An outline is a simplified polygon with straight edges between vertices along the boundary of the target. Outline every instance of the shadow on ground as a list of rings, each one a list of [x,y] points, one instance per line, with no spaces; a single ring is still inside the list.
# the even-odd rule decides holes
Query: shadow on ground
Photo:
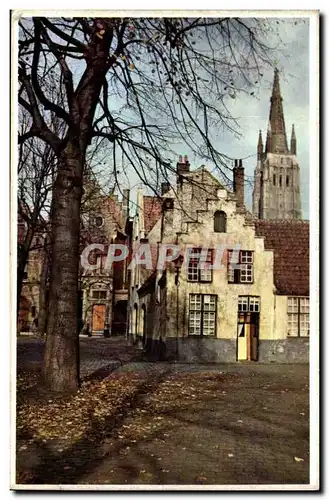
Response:
[[[98,430],[98,422],[92,419],[85,437],[62,453],[55,452],[47,444],[37,442],[33,470],[24,482],[32,484],[250,484],[304,484],[309,482],[308,401],[308,366],[294,365],[240,367],[234,366],[223,372],[213,371],[209,367],[207,373],[185,372],[181,373],[163,364],[163,371],[151,373],[139,387],[106,422],[105,426]]]

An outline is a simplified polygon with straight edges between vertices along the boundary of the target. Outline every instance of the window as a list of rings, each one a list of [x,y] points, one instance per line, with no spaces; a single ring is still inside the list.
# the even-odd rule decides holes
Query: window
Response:
[[[282,175],[280,175],[279,180],[279,184],[281,188],[282,186]]]
[[[209,266],[209,264],[212,264],[213,258],[213,254],[212,249],[208,250],[206,260],[201,259],[202,253],[201,254],[202,248],[193,248],[189,257],[188,266],[188,270],[187,275],[188,281],[199,282],[212,282],[212,270]]]
[[[238,251],[228,250],[228,283],[253,283],[253,251],[243,251],[245,250]]]
[[[34,319],[36,315],[36,307],[34,304],[31,308],[31,314]]]
[[[95,299],[106,299],[107,297],[107,291],[105,290],[93,290],[92,293],[92,298]]]
[[[260,308],[260,298],[256,296],[239,296],[238,299],[238,312],[259,312]]]
[[[309,297],[288,297],[288,326],[287,335],[293,337],[299,337],[297,336],[305,337],[309,336]]]
[[[273,184],[275,187],[276,183],[276,176],[277,175],[273,174]]]
[[[216,317],[217,295],[190,294],[189,305],[189,335],[208,336],[214,336],[216,333]]]
[[[96,218],[95,216],[94,223],[96,227],[102,227],[103,223],[103,217],[99,216],[97,216]]]
[[[223,232],[225,233],[226,231],[226,213],[222,211],[216,211],[214,215],[214,232],[220,233]]]
[[[289,176],[286,176],[286,186],[289,187]]]

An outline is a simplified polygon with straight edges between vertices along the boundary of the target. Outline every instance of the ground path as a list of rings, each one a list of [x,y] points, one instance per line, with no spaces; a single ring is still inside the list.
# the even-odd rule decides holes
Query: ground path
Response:
[[[81,357],[82,373],[89,378],[94,373],[106,377],[132,376],[142,380],[135,392],[131,393],[123,406],[105,422],[107,431],[91,442],[88,435],[59,455],[43,449],[42,457],[36,460],[36,478],[32,481],[53,484],[219,484],[299,484],[308,482],[309,453],[308,438],[308,367],[304,365],[231,364],[227,365],[187,365],[171,363],[149,363],[140,361],[138,351],[131,347],[126,348],[123,339],[82,339],[81,344]],[[42,356],[41,342],[30,339],[18,342],[18,368],[27,370],[29,365],[37,366]]]

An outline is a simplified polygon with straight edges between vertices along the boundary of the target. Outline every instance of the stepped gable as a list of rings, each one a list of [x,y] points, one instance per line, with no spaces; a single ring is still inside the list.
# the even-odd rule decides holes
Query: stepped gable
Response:
[[[151,230],[160,218],[162,213],[162,199],[154,196],[143,196],[143,205],[144,211],[143,209],[144,216],[145,234],[147,235]]]

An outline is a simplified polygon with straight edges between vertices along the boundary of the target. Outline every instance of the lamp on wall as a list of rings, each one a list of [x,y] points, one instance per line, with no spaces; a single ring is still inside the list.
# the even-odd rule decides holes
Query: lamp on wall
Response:
[[[181,255],[180,255],[174,260],[175,270],[175,285],[178,286],[179,284],[179,278],[181,269],[184,259],[185,258]]]

